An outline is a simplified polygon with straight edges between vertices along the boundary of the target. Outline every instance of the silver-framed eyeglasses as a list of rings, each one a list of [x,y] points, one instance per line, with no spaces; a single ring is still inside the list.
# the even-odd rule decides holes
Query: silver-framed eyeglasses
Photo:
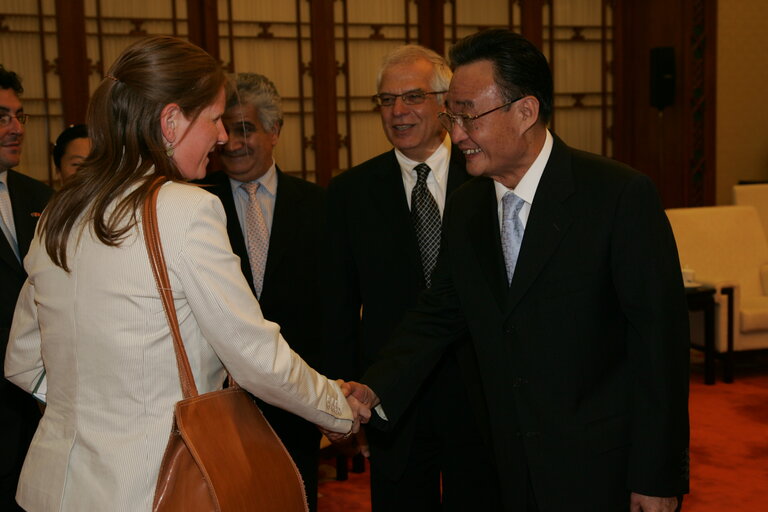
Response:
[[[401,98],[402,102],[407,105],[416,105],[424,103],[428,95],[434,95],[446,93],[448,91],[426,91],[416,90],[398,94],[383,93],[372,96],[372,101],[381,107],[389,107],[394,106],[397,98]]]
[[[30,116],[29,114],[22,113],[14,115],[9,113],[2,113],[0,116],[0,127],[5,127],[11,124],[12,119],[15,118],[18,120],[21,125],[23,125],[26,123]]]
[[[522,96],[482,113],[476,115],[460,114],[456,114],[446,111],[441,112],[438,114],[438,118],[443,127],[450,133],[455,125],[457,125],[463,130],[468,133],[474,131],[474,121],[480,118],[510,105],[526,97],[528,95],[522,95]]]

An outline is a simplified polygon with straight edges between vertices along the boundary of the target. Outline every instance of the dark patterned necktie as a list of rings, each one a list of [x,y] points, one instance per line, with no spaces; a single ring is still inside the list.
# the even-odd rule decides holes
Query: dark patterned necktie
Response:
[[[441,219],[437,203],[427,187],[426,181],[431,168],[422,162],[414,168],[417,175],[417,180],[411,195],[411,215],[420,250],[422,265],[425,281],[427,287],[431,286],[431,276],[435,266],[440,246]]]

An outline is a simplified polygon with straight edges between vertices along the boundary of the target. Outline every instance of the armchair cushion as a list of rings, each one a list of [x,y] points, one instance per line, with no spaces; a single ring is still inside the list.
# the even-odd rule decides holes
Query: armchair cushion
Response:
[[[745,333],[759,331],[768,331],[768,297],[764,296],[755,296],[751,297],[742,297],[740,311],[740,321],[741,331]]]
[[[756,209],[751,206],[717,206],[711,207],[671,209],[666,211],[677,243],[681,263],[695,271],[695,280],[714,285],[717,290],[716,332],[715,347],[720,352],[727,351],[728,327],[728,297],[721,292],[725,285],[732,288],[733,323],[732,328],[734,351],[768,348],[768,253],[768,243]]]

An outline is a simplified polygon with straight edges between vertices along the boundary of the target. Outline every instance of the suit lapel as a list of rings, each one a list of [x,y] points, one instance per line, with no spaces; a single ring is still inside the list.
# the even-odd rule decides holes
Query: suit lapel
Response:
[[[373,174],[369,194],[371,204],[381,212],[381,217],[386,223],[387,229],[391,231],[393,240],[402,241],[400,245],[405,252],[409,267],[418,276],[423,280],[422,270],[417,239],[413,226],[403,184],[400,168],[393,149],[387,155],[386,165],[376,168]]]
[[[0,230],[0,261],[3,261],[9,268],[23,276],[24,271],[22,266],[4,234]]]
[[[253,279],[246,245],[236,208],[229,178],[225,173],[220,171],[211,175],[210,180],[212,187],[211,192],[218,196],[221,201],[224,208],[227,219],[227,229],[228,235],[233,252],[238,255],[241,261],[241,269],[248,282],[249,285],[253,291]]]
[[[564,204],[565,199],[573,193],[574,187],[569,148],[558,138],[554,137],[553,149],[538,186],[527,224],[505,310],[511,312],[538,276],[572,223],[572,216]]]
[[[272,222],[264,280],[266,290],[269,279],[284,258],[282,256],[288,248],[293,237],[298,236],[298,229],[302,220],[299,215],[301,209],[296,207],[302,199],[301,195],[291,182],[287,180],[279,168],[276,168],[277,176],[277,191]]]
[[[446,203],[447,201],[447,197],[457,188],[470,179],[470,177],[466,171],[466,165],[464,156],[456,146],[451,146],[448,176],[446,191]]]
[[[23,181],[17,180],[15,171],[9,170],[7,174],[8,190],[12,206],[17,241],[19,252],[23,257],[28,252],[38,219],[42,212],[32,211],[30,201],[24,199],[30,197],[31,192],[27,191]],[[24,276],[24,270],[17,258],[5,236],[0,236],[0,257],[5,261],[16,271]]]
[[[477,258],[487,284],[496,299],[500,311],[505,303],[508,291],[506,273],[501,245],[496,199],[493,181],[487,178],[477,178],[483,181],[477,198],[478,206],[474,210],[469,223],[469,237],[472,242],[472,248]]]

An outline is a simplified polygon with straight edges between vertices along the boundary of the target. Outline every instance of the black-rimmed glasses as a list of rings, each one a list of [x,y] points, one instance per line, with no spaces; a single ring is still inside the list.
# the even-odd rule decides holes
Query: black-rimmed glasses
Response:
[[[446,111],[438,113],[438,118],[443,127],[450,133],[455,125],[457,125],[463,130],[468,133],[474,130],[473,122],[478,119],[510,105],[527,96],[523,95],[515,99],[482,113],[476,115],[460,114],[456,114]]]
[[[387,107],[394,106],[397,98],[401,98],[402,102],[408,105],[417,105],[425,102],[427,95],[443,94],[448,91],[431,91],[427,92],[423,91],[410,91],[402,94],[395,94],[383,93],[372,96],[372,101],[379,106]]]
[[[14,115],[9,113],[0,114],[0,127],[4,127],[9,126],[13,118],[17,119],[22,126],[26,123],[30,116],[29,114],[25,114],[23,113]]]

